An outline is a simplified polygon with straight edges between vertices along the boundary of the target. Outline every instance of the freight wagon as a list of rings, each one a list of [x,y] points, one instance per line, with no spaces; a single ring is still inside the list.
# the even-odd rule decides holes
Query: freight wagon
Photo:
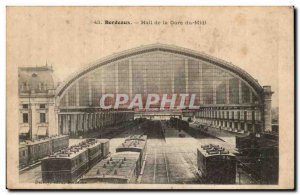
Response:
[[[235,156],[224,148],[217,145],[210,144],[208,145],[204,145],[197,149],[197,163],[199,174],[201,178],[204,183],[213,184],[236,184],[236,169],[237,165]]]
[[[142,165],[142,162],[145,158],[145,156],[147,148],[147,140],[144,141],[139,139],[133,139],[125,140],[125,142],[121,144],[121,145],[116,148],[116,152],[139,152],[140,154],[140,162]]]
[[[20,143],[19,146],[19,167],[20,169],[26,167],[28,164],[29,160],[28,145],[24,143]]]
[[[78,144],[65,149],[63,149],[56,153],[50,155],[42,160],[42,179],[44,183],[68,183],[77,182],[78,178],[80,177],[96,164],[102,159],[106,158],[109,153],[109,140],[105,139],[86,139]]]
[[[57,151],[63,148],[65,148],[69,146],[69,136],[67,135],[59,135],[61,136],[56,136],[52,137],[44,138],[32,141],[21,142],[19,145],[19,168],[21,169],[35,163],[40,161],[43,158],[51,154],[52,153]]]
[[[52,152],[56,152],[64,148],[69,146],[69,136],[67,135],[61,135],[57,136],[51,137],[52,145]]]
[[[64,149],[59,152],[52,155],[42,160],[41,166],[42,168],[42,177],[43,183],[69,183],[76,182],[77,179],[88,170],[88,164],[89,160],[88,155],[88,148],[80,144],[79,145],[73,146],[67,149]]]
[[[139,152],[118,152],[107,158],[101,161],[96,165],[89,171],[80,179],[79,183],[131,183],[135,183],[141,171],[140,156]]]
[[[97,139],[97,141],[101,144],[101,148],[102,158],[107,157],[105,156],[109,155],[110,151],[109,153],[110,144],[109,139]]]
[[[238,163],[238,167],[243,170],[243,172],[248,174],[253,179],[258,183],[265,184],[274,184],[278,183],[279,158],[278,141],[278,136],[264,133],[258,134],[251,134],[247,136],[236,136],[236,147],[238,151],[237,156]]]

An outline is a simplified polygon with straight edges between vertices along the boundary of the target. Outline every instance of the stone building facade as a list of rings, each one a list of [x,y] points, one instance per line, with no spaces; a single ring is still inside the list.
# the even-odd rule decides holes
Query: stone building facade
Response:
[[[56,123],[55,118],[55,91],[57,84],[54,79],[52,67],[47,66],[31,67],[20,67],[18,73],[19,81],[18,79],[19,95],[19,133],[22,139],[34,139],[53,135],[57,135],[57,130],[55,126]]]

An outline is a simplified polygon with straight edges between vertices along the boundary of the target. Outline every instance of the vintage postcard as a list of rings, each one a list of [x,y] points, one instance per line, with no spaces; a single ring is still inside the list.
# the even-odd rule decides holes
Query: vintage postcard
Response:
[[[280,189],[293,190],[295,185],[294,158],[294,7],[59,7],[8,7],[7,11],[7,66],[7,130],[7,189],[14,189],[218,189]]]

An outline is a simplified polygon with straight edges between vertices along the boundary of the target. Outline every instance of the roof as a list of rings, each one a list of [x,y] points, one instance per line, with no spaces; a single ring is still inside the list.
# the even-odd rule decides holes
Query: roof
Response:
[[[36,93],[47,93],[49,89],[50,90],[55,90],[55,84],[53,72],[52,68],[47,66],[43,66],[39,67],[19,67],[18,77],[20,78],[18,79],[19,85],[19,92],[22,93],[29,93],[30,91]]]
[[[204,61],[212,64],[229,71],[235,74],[239,77],[246,81],[257,93],[262,93],[263,89],[261,85],[249,74],[245,71],[237,66],[236,66],[231,63],[214,57],[206,54],[177,46],[161,44],[151,44],[153,45],[148,45],[128,50],[115,54],[109,56],[89,64],[82,69],[77,72],[73,74],[58,86],[56,93],[58,96],[62,95],[65,90],[74,82],[79,79],[84,75],[100,67],[113,62],[121,60],[138,55],[156,51],[166,52],[185,56]]]
[[[98,139],[87,139],[75,145],[69,147],[65,149],[60,150],[60,151],[53,154],[48,157],[47,159],[71,159],[75,157],[89,149],[94,147],[102,143],[97,140]]]
[[[125,140],[125,142],[120,145],[115,149],[118,150],[126,148],[142,149],[145,147],[146,143],[145,141],[139,140]]]
[[[42,143],[49,142],[51,139],[47,137],[48,138],[43,138],[31,141],[32,140],[27,140],[26,143],[26,145],[34,145]]]
[[[82,144],[89,149],[94,148],[99,145],[101,145],[101,143],[96,139],[88,139]]]
[[[130,135],[132,136],[128,136],[125,140],[125,141],[134,140],[146,141],[147,139],[147,135]]]
[[[136,167],[136,162],[138,161],[139,157],[139,153],[125,152],[119,152],[121,153],[116,153],[109,157],[101,161],[97,164],[89,171],[83,176],[83,179],[96,178],[100,179],[109,178],[113,178],[130,179],[131,176]]]
[[[86,147],[82,147],[75,146],[65,149],[62,150],[54,154],[48,156],[46,159],[74,159],[72,158],[76,157],[81,154],[87,151],[88,148]]]
[[[203,145],[199,148],[198,149],[199,153],[200,151],[202,155],[206,157],[217,156],[236,156],[234,155],[227,150],[225,148],[218,145],[209,144],[207,145]]]
[[[56,139],[68,138],[70,136],[68,135],[54,135],[52,136],[49,137],[53,140]]]

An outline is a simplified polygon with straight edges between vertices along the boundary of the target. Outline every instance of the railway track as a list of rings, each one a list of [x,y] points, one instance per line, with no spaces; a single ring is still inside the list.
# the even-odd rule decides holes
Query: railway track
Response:
[[[168,163],[166,158],[166,154],[164,153],[163,153],[165,164],[166,171],[167,175],[167,179],[168,183],[170,183],[169,172],[168,167]]]
[[[157,182],[156,181],[156,175],[157,161],[157,151],[155,148],[154,156],[154,160],[155,158],[154,163],[154,170],[153,183]]]
[[[162,123],[157,123],[149,130],[145,131],[148,137],[147,150],[145,159],[142,164],[142,169],[136,181],[137,183],[146,184],[171,184],[198,183],[202,183],[199,177],[197,165],[197,157],[195,151],[198,146],[207,142],[211,142],[215,140],[211,137],[203,138],[193,138],[187,134],[185,138],[179,138],[177,130],[167,127]],[[115,147],[128,136],[132,134],[137,134],[142,130],[139,128],[132,128],[131,131],[127,130],[119,134],[114,138],[111,139],[111,144],[110,148],[114,151]],[[40,171],[37,167],[31,170],[35,172],[26,171],[28,177],[36,177],[31,179],[39,178]],[[23,180],[27,180],[24,177]]]
[[[190,169],[189,169],[191,173],[193,173],[198,183],[199,182],[201,181],[199,177],[198,169],[197,164],[197,158],[195,153],[193,152],[185,151],[187,152],[183,152],[182,154],[184,158],[189,166]],[[193,160],[190,158],[195,158],[196,160],[194,163]],[[194,157],[190,157],[191,154]]]

